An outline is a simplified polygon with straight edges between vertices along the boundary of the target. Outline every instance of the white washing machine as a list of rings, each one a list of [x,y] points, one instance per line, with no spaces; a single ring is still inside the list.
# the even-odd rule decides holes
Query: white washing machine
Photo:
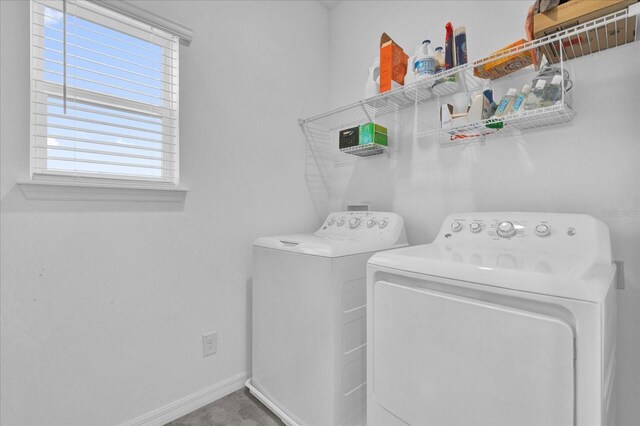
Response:
[[[601,222],[587,215],[541,213],[465,213],[448,216],[433,243],[374,254],[368,263],[367,346],[368,425],[590,425],[613,424],[615,404],[611,400],[615,366],[616,324],[615,266],[612,261],[608,228]]]
[[[251,392],[288,425],[364,425],[366,415],[366,261],[375,252],[408,245],[403,220],[397,214],[380,212],[342,212],[330,214],[317,233],[260,238],[254,244],[252,378],[246,383]]]

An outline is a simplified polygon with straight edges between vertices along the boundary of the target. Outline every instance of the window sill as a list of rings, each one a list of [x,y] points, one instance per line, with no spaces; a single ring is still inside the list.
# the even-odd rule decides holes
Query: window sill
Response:
[[[72,182],[68,182],[40,180],[23,180],[17,182],[27,200],[74,201],[125,201],[148,202],[170,202],[179,203],[184,202],[189,189],[183,186],[163,188],[138,185],[125,185]]]

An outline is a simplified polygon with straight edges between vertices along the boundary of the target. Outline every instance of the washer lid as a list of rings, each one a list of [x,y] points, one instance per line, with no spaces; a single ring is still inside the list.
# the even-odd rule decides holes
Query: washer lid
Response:
[[[436,243],[407,247],[375,254],[368,261],[369,266],[377,266],[432,276],[534,293],[594,302],[602,301],[615,272],[615,266],[611,264],[591,262],[593,259],[582,257],[581,253],[521,251],[517,252],[510,250],[491,250],[486,247],[446,246]]]
[[[407,242],[403,219],[397,214],[385,212],[366,212],[355,211],[351,212],[338,212],[330,214],[318,231],[312,234],[299,234],[259,238],[253,243],[256,246],[324,257],[338,257],[373,252],[406,246]]]

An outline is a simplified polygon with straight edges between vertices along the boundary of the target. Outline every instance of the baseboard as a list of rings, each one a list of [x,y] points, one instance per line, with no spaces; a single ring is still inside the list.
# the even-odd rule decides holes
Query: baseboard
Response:
[[[197,392],[129,421],[122,423],[121,426],[161,426],[223,397],[231,393],[244,387],[245,382],[249,377],[246,371],[237,375]]]

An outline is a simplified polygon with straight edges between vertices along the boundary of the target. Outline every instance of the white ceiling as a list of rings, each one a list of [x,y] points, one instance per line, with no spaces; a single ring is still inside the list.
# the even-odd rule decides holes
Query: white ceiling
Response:
[[[332,8],[337,4],[339,0],[318,0],[320,3],[328,9],[330,10]]]

